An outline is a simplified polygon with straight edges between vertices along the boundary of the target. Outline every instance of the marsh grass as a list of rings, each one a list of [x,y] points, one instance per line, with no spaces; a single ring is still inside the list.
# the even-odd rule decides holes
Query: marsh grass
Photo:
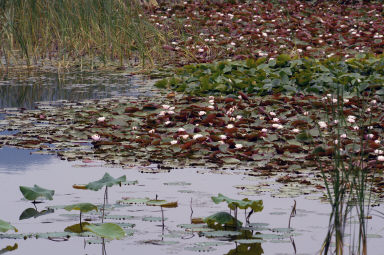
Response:
[[[30,66],[42,61],[49,61],[61,69],[75,64],[82,68],[86,66],[94,69],[98,65],[106,65],[112,62],[121,66],[128,60],[139,62],[144,66],[153,64],[154,58],[159,51],[164,36],[147,21],[141,7],[137,1],[125,0],[15,0],[11,1],[0,0],[0,54],[2,65],[7,67],[13,65],[22,65]]]
[[[329,227],[325,240],[319,254],[367,254],[367,228],[371,205],[371,191],[373,178],[375,173],[368,169],[369,152],[367,135],[369,132],[368,127],[372,120],[366,110],[369,106],[369,97],[362,98],[362,102],[368,102],[355,112],[356,117],[356,126],[360,128],[356,130],[351,129],[351,125],[344,114],[344,102],[343,104],[344,92],[342,89],[338,89],[336,94],[332,96],[337,99],[337,103],[330,105],[331,110],[329,116],[326,116],[329,122],[332,120],[338,120],[335,130],[331,131],[334,138],[333,154],[331,166],[320,165],[328,199],[332,209],[329,220]],[[352,140],[352,144],[347,145],[343,144],[343,140],[342,133],[349,132],[348,137]],[[352,229],[352,220],[357,219],[358,223],[358,228]],[[357,133],[355,137],[349,134],[353,132]],[[363,97],[363,93],[357,93],[359,97]],[[347,245],[349,250],[346,250]]]

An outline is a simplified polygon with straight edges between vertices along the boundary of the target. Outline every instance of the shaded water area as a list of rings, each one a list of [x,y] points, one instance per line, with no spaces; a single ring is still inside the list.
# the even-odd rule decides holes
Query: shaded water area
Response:
[[[37,151],[4,147],[0,148],[0,202],[2,206],[0,218],[12,223],[23,234],[0,239],[0,250],[9,245],[19,244],[17,249],[8,254],[102,254],[102,244],[95,242],[93,237],[47,238],[42,233],[60,233],[68,226],[79,222],[78,213],[64,211],[61,206],[75,203],[90,202],[99,205],[103,200],[103,192],[73,189],[73,184],[84,184],[101,178],[106,171],[114,177],[126,175],[130,185],[117,186],[109,189],[109,202],[106,221],[120,224],[128,234],[126,238],[105,243],[106,254],[197,254],[202,251],[211,254],[316,254],[320,249],[328,229],[330,206],[327,202],[320,199],[321,193],[304,196],[277,195],[273,191],[291,184],[280,184],[270,177],[256,177],[244,175],[244,170],[212,170],[201,168],[171,169],[159,170],[155,164],[144,167],[133,166],[124,168],[108,165],[100,161],[64,161],[53,155],[43,155]],[[0,107],[18,107],[33,108],[36,101],[79,100],[120,96],[150,96],[157,92],[150,90],[152,82],[140,77],[134,77],[126,75],[96,74],[78,74],[66,75],[65,79],[59,79],[56,74],[45,74],[34,78],[27,78],[14,84],[7,81],[0,86],[1,92]],[[220,193],[238,199],[248,198],[254,200],[263,199],[264,210],[251,216],[248,232],[213,236],[205,229],[198,231],[187,225],[180,225],[191,223],[191,218],[206,217],[219,211],[229,211],[224,203],[214,204],[210,198]],[[35,205],[37,211],[50,210],[44,215],[19,220],[22,214],[27,208],[34,208],[31,203],[23,199],[18,186],[31,186],[35,184],[55,191],[54,200]],[[384,220],[373,210],[372,219],[368,225],[368,254],[381,254],[382,240],[384,233]],[[155,198],[171,201],[178,201],[178,208],[163,208],[164,212],[159,207],[140,204],[126,204],[117,202],[125,198]],[[263,188],[254,192],[245,192],[235,186],[255,186]],[[291,228],[287,228],[292,208],[295,201],[297,205],[297,214],[291,221]],[[84,214],[85,219],[96,223],[100,222],[97,214]],[[351,219],[348,227],[352,229],[359,228],[356,219]],[[40,238],[31,237],[24,240],[23,235],[29,235],[37,232]],[[245,223],[243,210],[239,210],[239,219]],[[162,228],[162,212],[166,218]],[[382,206],[378,206],[375,210],[382,211]]]

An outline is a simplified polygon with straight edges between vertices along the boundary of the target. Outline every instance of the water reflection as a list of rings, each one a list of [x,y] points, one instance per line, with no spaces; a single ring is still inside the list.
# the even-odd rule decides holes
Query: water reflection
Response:
[[[32,165],[42,165],[44,164],[53,157],[49,155],[31,154],[31,150],[19,149],[7,147],[2,147],[0,150],[0,172],[15,173],[28,169]]]
[[[128,96],[151,95],[151,90],[156,89],[152,86],[153,82],[141,76],[133,76],[122,73],[118,74],[81,72],[66,73],[68,74],[46,73],[42,73],[32,74],[27,77],[16,77],[6,80],[0,80],[0,108],[13,107],[21,107],[31,109],[35,107],[35,102],[44,101],[53,101],[62,100],[79,101],[87,99],[98,99],[122,95]]]

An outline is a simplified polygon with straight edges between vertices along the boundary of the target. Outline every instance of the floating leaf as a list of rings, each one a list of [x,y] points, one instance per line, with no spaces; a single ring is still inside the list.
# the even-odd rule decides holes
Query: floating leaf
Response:
[[[233,216],[226,212],[219,212],[205,218],[204,221],[205,222],[207,223],[209,227],[214,227],[218,225],[220,226],[231,227],[235,227],[233,228],[240,227],[241,227],[243,223],[240,221],[234,218]]]
[[[89,203],[79,203],[75,204],[69,205],[63,208],[68,211],[77,210],[78,210],[84,213],[88,212],[93,210],[98,211],[98,209],[96,205]]]
[[[179,205],[178,204],[177,202],[169,202],[165,200],[150,200],[146,202],[146,205],[151,206],[160,206],[166,208],[175,208]]]
[[[0,232],[4,232],[3,233],[8,231],[11,230],[15,230],[13,231],[18,232],[18,229],[17,229],[9,223],[4,221],[0,219]]]
[[[121,227],[116,224],[110,223],[106,223],[99,225],[95,225],[91,224],[86,226],[85,227],[84,229],[89,231],[101,237],[113,240],[114,239],[121,239],[125,237],[126,233]]]
[[[19,187],[24,197],[28,200],[34,201],[35,200],[38,198],[45,198],[49,200],[53,200],[52,196],[54,195],[55,191],[53,190],[48,190],[41,187],[37,185],[34,185],[34,187],[30,187],[22,186]]]
[[[87,222],[83,222],[80,224],[81,223],[77,224],[76,224],[69,226],[64,229],[65,232],[80,233],[87,231],[85,229],[85,227],[91,224]]]
[[[236,207],[241,209],[245,209],[249,208],[253,209],[254,212],[259,212],[263,210],[263,201],[261,200],[250,200],[247,198],[242,199],[244,200],[238,200],[232,199],[223,195],[219,193],[217,197],[211,197],[214,203],[218,204],[218,203],[222,202],[226,202],[231,210],[235,210]]]
[[[100,180],[88,183],[85,187],[86,187],[86,189],[97,191],[104,187],[104,186],[109,187],[111,187],[115,185],[121,185],[122,182],[126,182],[126,177],[125,175],[120,177],[116,179],[112,177],[107,173],[105,173],[104,176]]]

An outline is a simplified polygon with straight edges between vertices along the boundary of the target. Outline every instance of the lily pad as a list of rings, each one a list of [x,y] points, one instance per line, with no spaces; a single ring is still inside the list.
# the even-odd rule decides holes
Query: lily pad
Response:
[[[121,239],[125,237],[126,233],[121,227],[116,224],[110,223],[106,223],[99,225],[95,225],[91,224],[86,226],[85,227],[84,229],[89,231],[97,235],[98,236],[112,240],[115,239]]]
[[[126,177],[125,175],[120,177],[116,179],[112,177],[107,173],[105,173],[103,177],[100,180],[88,183],[85,187],[86,187],[86,189],[97,191],[104,187],[104,186],[109,187],[111,187],[115,185],[120,185],[124,182],[126,182]]]
[[[13,231],[18,232],[18,229],[11,225],[11,224],[0,219],[0,232],[3,232],[4,233],[10,230],[15,230]]]
[[[53,200],[53,196],[55,192],[56,191],[52,190],[45,189],[37,185],[34,185],[34,187],[30,187],[22,186],[19,187],[24,197],[28,200],[34,201],[39,198],[45,198],[49,200]]]
[[[98,209],[96,205],[89,203],[79,203],[75,204],[69,205],[63,208],[68,211],[77,210],[78,210],[84,213],[88,212],[93,210],[98,211]]]
[[[204,221],[205,222],[207,223],[209,227],[216,227],[217,225],[227,227],[232,227],[236,228],[237,227],[241,227],[243,223],[240,221],[234,218],[233,216],[226,212],[219,212],[205,218]]]
[[[262,200],[250,200],[247,198],[242,199],[244,200],[238,200],[232,199],[223,195],[219,193],[217,197],[211,197],[214,203],[218,204],[218,203],[222,202],[226,202],[231,210],[235,210],[235,208],[245,209],[250,208],[255,212],[259,212],[263,210],[263,204]]]

